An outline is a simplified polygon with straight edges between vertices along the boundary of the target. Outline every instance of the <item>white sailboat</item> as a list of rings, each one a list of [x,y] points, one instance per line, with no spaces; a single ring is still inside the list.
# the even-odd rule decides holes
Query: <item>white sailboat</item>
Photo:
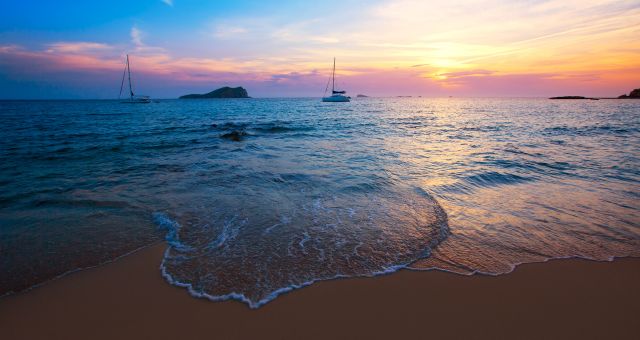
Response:
[[[122,103],[128,103],[137,104],[150,103],[151,101],[150,96],[138,95],[134,94],[132,85],[130,68],[129,57],[127,53],[126,60],[126,64],[122,79],[119,97],[117,98],[121,99],[123,88],[124,86],[125,76],[128,75],[129,91],[129,99],[122,101]]]
[[[337,91],[335,88],[335,56],[334,58],[333,69],[331,81],[332,85],[332,92],[331,96],[327,97],[323,97],[322,100],[324,102],[348,102],[350,101],[350,97],[346,95],[346,91],[342,90],[343,91]],[[325,90],[325,96],[328,88],[328,83],[327,86]]]

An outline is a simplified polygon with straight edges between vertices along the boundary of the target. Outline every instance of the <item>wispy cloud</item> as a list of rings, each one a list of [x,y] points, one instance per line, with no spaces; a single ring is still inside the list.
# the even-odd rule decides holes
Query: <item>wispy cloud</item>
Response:
[[[105,44],[85,42],[60,42],[47,45],[42,50],[31,50],[24,47],[16,45],[0,46],[0,52],[3,56],[0,60],[0,64],[4,64],[8,67],[3,70],[10,74],[22,74],[26,75],[50,73],[63,71],[86,72],[91,72],[105,70],[121,69],[121,64],[120,55],[115,47]]]
[[[301,83],[317,77],[321,76],[317,70],[312,70],[309,72],[292,72],[281,74],[271,74],[271,80],[275,82],[284,82]]]
[[[214,37],[223,39],[236,37],[239,35],[244,34],[249,32],[248,28],[237,26],[221,25],[217,25],[214,31]]]
[[[136,53],[140,55],[144,54],[148,55],[159,54],[166,54],[165,48],[149,45],[142,40],[146,38],[146,33],[134,25],[130,30],[130,39]]]
[[[489,75],[495,73],[494,71],[486,70],[482,70],[480,69],[478,70],[459,71],[455,72],[447,72],[438,74],[438,76],[440,76],[448,78],[458,78],[462,77],[479,76],[484,76]]]
[[[144,44],[142,40],[144,34],[141,30],[136,27],[138,26],[132,26],[130,33],[131,41],[136,47],[140,47],[144,46]]]
[[[160,0],[164,3],[169,6],[173,7],[173,0]]]
[[[11,44],[7,45],[0,45],[0,53],[14,53],[20,50],[22,48],[18,45],[14,44]]]
[[[90,42],[57,42],[55,43],[48,44],[47,52],[54,53],[87,53],[103,51],[112,49],[113,47],[107,44],[102,43]]]

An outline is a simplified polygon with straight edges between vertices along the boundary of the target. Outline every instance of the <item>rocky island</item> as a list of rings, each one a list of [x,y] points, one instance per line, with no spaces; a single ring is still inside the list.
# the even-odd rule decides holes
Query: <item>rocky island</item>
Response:
[[[630,92],[629,95],[624,94],[624,95],[619,96],[618,99],[640,99],[640,88],[636,89],[635,89]]]
[[[231,88],[231,87],[226,86],[221,88],[220,88],[205,94],[190,94],[178,97],[181,99],[199,99],[222,98],[250,98],[247,91],[242,87]]]

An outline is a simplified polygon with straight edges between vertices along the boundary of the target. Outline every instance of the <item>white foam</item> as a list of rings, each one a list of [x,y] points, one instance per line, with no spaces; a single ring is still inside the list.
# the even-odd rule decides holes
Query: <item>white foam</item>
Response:
[[[408,264],[397,265],[386,267],[382,270],[368,274],[356,275],[352,276],[339,274],[329,278],[318,279],[314,279],[298,284],[294,284],[276,289],[264,298],[255,302],[248,298],[243,293],[232,293],[221,295],[213,295],[195,290],[192,284],[178,281],[166,270],[165,261],[169,258],[170,246],[165,251],[163,259],[160,266],[161,274],[170,284],[187,289],[190,295],[197,298],[204,298],[214,302],[221,301],[234,300],[246,303],[251,309],[256,309],[275,299],[280,295],[294,290],[308,286],[316,282],[333,280],[337,279],[353,277],[371,277],[390,274],[407,267]]]
[[[166,214],[159,212],[154,212],[153,215],[154,220],[160,229],[168,231],[166,232],[165,239],[169,245],[173,247],[177,250],[181,252],[188,252],[193,250],[193,248],[185,244],[180,241],[178,233],[181,228],[180,224],[170,218]]]
[[[241,227],[245,225],[248,221],[248,219],[244,219],[236,223],[237,216],[235,216],[227,221],[223,223],[223,229],[216,239],[207,246],[210,248],[218,248],[224,245],[229,241],[235,239],[238,235]]]
[[[183,245],[179,239],[180,225],[161,213],[154,214],[158,223],[166,229],[168,246],[161,264],[162,275],[171,284],[186,288],[192,296],[213,301],[236,300],[246,303],[252,308],[257,308],[274,299],[281,294],[320,281],[351,277],[369,277],[389,274],[406,267],[415,260],[415,256],[421,257],[430,255],[430,249],[441,241],[440,237],[432,238],[433,233],[424,233],[425,239],[415,246],[428,249],[421,252],[412,251],[411,256],[406,253],[392,254],[383,258],[381,262],[371,262],[362,255],[366,246],[375,250],[386,245],[383,241],[393,242],[393,238],[375,238],[367,239],[356,236],[378,225],[377,218],[387,218],[384,208],[385,201],[376,197],[367,197],[368,206],[358,206],[359,212],[372,209],[380,212],[369,220],[361,221],[354,209],[337,208],[323,200],[315,198],[299,205],[309,212],[292,218],[285,216],[274,216],[268,228],[258,231],[259,235],[266,235],[276,228],[282,228],[284,224],[293,224],[283,236],[287,239],[271,240],[257,239],[248,244],[249,238],[239,238],[234,242],[229,242],[239,236],[242,226],[248,223],[248,218],[238,221],[242,215],[238,213],[231,218],[222,221],[223,226],[217,235],[211,233],[214,229],[194,227],[197,234],[184,233],[183,237],[190,241],[191,236],[202,237],[201,231],[205,230],[215,239],[209,242],[209,247],[217,248],[224,247],[224,252],[208,252],[198,259],[185,257],[183,261],[180,256],[186,256],[173,251]],[[298,259],[302,253],[308,255],[298,268],[291,267],[291,272],[271,273],[281,277],[274,279],[260,276],[255,278],[255,282],[248,285],[230,284],[221,286],[215,285],[216,276],[215,272],[209,272],[213,281],[199,277],[191,277],[191,266],[207,266],[207,260],[212,261],[212,271],[223,270],[227,273],[239,269],[234,261],[242,256],[237,256],[230,259],[226,251],[243,251],[245,244],[251,245],[250,251],[255,252],[260,248],[261,242],[281,241],[282,255]],[[436,213],[440,218],[435,219],[442,223],[430,227],[440,228],[436,230],[430,229],[437,235],[446,237],[446,215],[436,204]],[[335,219],[341,215],[352,233],[343,233],[342,226],[334,223]],[[330,265],[341,256],[341,262],[348,263],[345,268],[338,268]],[[277,253],[271,254],[264,253],[267,262],[281,255]],[[256,263],[261,269],[253,275],[263,275],[261,271],[268,271],[268,267]],[[205,218],[203,224],[207,225],[210,220]],[[308,264],[314,264],[314,268],[307,268]],[[327,266],[328,270],[322,271],[323,266]],[[403,252],[401,244],[398,251]],[[203,272],[208,269],[199,267]],[[191,233],[192,224],[188,226]],[[182,262],[187,262],[184,268]],[[224,214],[217,217],[224,218]],[[342,249],[348,245],[349,249]]]

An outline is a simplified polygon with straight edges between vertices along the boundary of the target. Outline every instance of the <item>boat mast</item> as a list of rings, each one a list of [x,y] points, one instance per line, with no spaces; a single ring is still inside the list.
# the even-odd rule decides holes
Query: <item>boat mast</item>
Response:
[[[127,53],[127,66],[128,78],[130,90],[130,97],[132,101],[134,95],[132,89],[131,80],[131,76],[129,62],[129,57]]]
[[[124,82],[127,70],[127,66],[125,64],[125,68],[123,69],[123,73],[122,77],[120,90],[118,98],[119,99],[121,98],[123,87],[124,86]]]
[[[336,58],[334,57],[333,67],[332,78],[332,94],[334,93],[335,89],[335,64]]]

